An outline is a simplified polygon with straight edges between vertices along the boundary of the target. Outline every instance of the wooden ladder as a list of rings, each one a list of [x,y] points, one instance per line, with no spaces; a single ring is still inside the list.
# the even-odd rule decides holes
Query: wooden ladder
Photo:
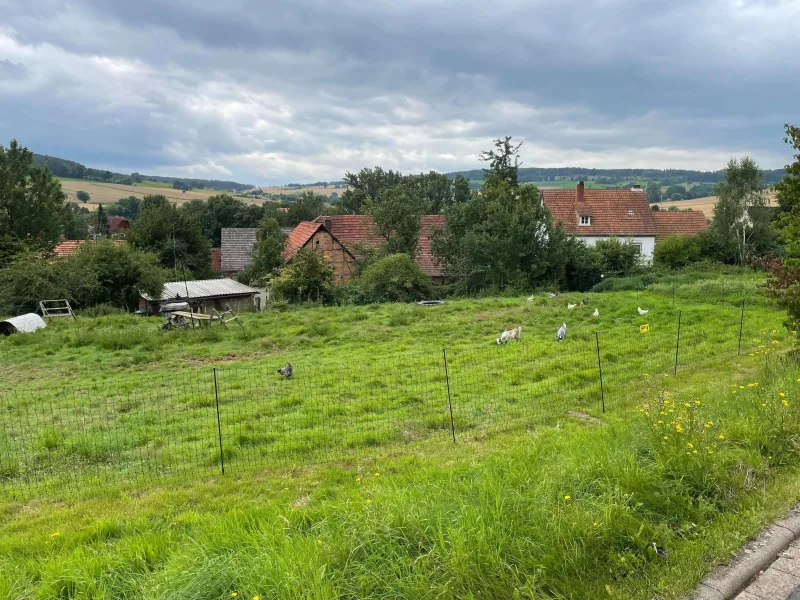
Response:
[[[75,316],[68,300],[66,299],[59,300],[43,300],[39,302],[40,309],[43,317],[47,319],[60,318],[70,318],[75,322]]]
[[[222,326],[228,329],[228,324],[235,321],[241,328],[244,332],[244,327],[230,306],[226,303],[225,308],[226,310],[222,312],[218,312],[216,309],[212,309],[215,316]],[[225,319],[226,315],[231,315],[231,318]]]

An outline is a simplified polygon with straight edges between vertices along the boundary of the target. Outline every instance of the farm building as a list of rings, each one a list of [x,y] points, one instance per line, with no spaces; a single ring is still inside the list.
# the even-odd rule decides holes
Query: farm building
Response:
[[[690,236],[695,235],[708,228],[708,223],[703,213],[698,211],[654,211],[652,213],[656,227],[656,244],[669,236]]]
[[[367,248],[377,248],[385,244],[386,240],[376,233],[373,220],[370,216],[362,215],[333,215],[319,217],[312,222],[323,225],[330,235],[352,258],[356,255],[360,247]],[[417,247],[416,261],[424,272],[432,278],[435,282],[440,283],[444,281],[444,269],[436,260],[431,253],[431,235],[433,230],[444,226],[444,215],[427,215],[422,217],[420,234]],[[343,262],[338,265],[341,270],[336,272],[337,265],[333,265],[337,276],[337,282],[341,283],[347,280],[351,273],[351,265]]]
[[[243,270],[251,261],[252,251],[256,241],[256,228],[223,228],[221,232],[221,272],[226,273],[237,273]]]
[[[301,222],[291,233],[287,238],[283,257],[286,262],[290,262],[301,248],[312,248],[321,253],[333,269],[336,283],[341,284],[348,280],[355,270],[355,256],[334,236],[330,233],[329,223],[309,222]]]
[[[630,239],[645,259],[650,261],[657,241],[673,235],[693,235],[707,228],[703,213],[679,212],[652,212],[645,191],[638,186],[631,189],[595,189],[585,190],[583,182],[579,182],[575,190],[543,189],[540,193],[541,200],[548,209],[556,222],[561,222],[566,232],[577,237],[590,245],[613,237]],[[670,216],[660,220],[661,214]]]
[[[194,312],[211,313],[212,308],[222,312],[227,304],[236,311],[249,310],[254,307],[254,297],[260,291],[230,279],[213,279],[211,280],[169,282],[165,284],[161,295],[155,298],[145,294],[141,294],[139,302],[139,310],[151,314],[159,314],[162,305],[174,302],[188,302]]]
[[[128,219],[124,217],[113,216],[108,218],[109,231],[112,233],[121,233],[126,231],[130,229],[130,224]]]
[[[256,228],[222,228],[219,269],[214,269],[212,256],[212,270],[218,271],[228,275],[240,272],[252,262],[252,254],[256,241]],[[294,230],[290,227],[281,227],[281,232],[287,236]]]

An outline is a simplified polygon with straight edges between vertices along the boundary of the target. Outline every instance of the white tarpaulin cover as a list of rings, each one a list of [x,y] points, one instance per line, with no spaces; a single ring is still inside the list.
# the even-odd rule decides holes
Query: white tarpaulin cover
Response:
[[[17,332],[32,332],[38,329],[45,328],[46,324],[40,316],[34,313],[30,313],[11,318],[0,322],[0,333],[7,335]]]

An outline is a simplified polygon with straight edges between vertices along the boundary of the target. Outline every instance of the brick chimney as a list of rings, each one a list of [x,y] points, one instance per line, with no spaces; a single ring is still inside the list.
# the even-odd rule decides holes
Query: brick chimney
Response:
[[[332,221],[330,218],[326,218],[323,223],[325,228],[330,233],[332,233]]]
[[[576,190],[576,204],[584,204],[584,182],[580,181],[577,185]]]

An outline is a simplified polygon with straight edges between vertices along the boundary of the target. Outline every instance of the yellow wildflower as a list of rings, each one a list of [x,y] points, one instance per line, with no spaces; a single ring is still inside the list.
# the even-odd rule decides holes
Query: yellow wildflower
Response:
[[[788,407],[789,405],[788,401],[784,400],[782,402],[783,406],[784,406]]]
[[[761,405],[762,407],[766,407],[767,406],[766,403],[762,403]]]
[[[238,592],[234,591],[233,593],[232,591],[230,597],[234,598],[238,597]]]
[[[781,392],[779,394],[780,397],[785,397],[785,393]]]
[[[571,500],[571,496],[569,495],[565,495],[564,498],[565,501],[569,501]]]
[[[373,501],[371,500],[373,499],[370,498],[366,499],[367,504],[368,503],[370,503]]]
[[[381,475],[379,474],[381,473],[377,472],[373,475],[377,477]]]
[[[691,443],[689,443],[687,444],[690,449],[694,448],[693,444]]]
[[[718,439],[725,439],[725,436],[723,434],[719,434]]]
[[[663,438],[664,440],[668,440],[669,438],[668,436],[664,436]]]
[[[598,527],[599,525],[599,524],[596,520],[593,524],[594,527]]]
[[[61,534],[61,533],[57,531],[53,533],[49,536],[52,538],[60,536]]]
[[[259,595],[255,595],[257,596],[254,596],[252,600],[260,600],[260,596]]]
[[[361,481],[361,477],[357,477],[356,480],[357,483],[360,483]]]

